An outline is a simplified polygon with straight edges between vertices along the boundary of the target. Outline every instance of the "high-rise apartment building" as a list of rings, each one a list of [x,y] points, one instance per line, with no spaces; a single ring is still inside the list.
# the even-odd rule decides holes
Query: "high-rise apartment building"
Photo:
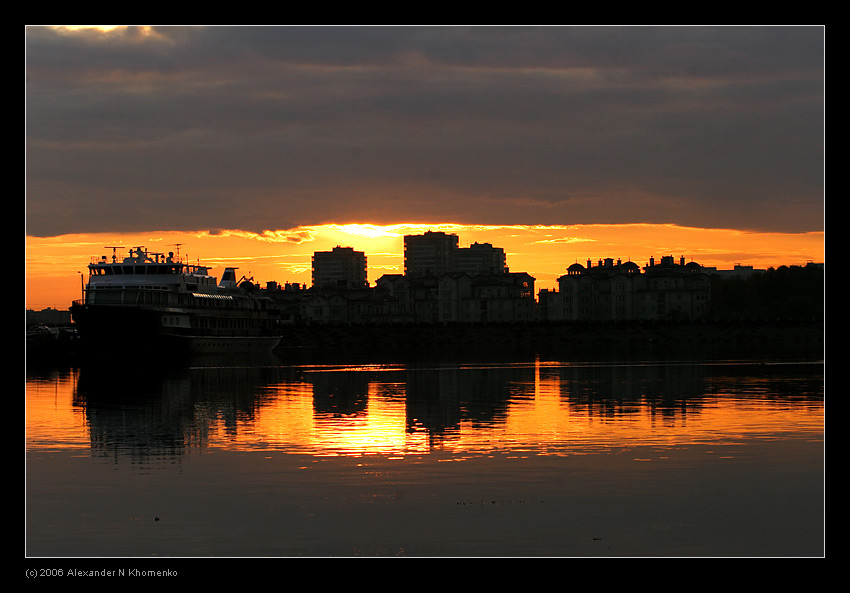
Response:
[[[506,257],[504,249],[495,247],[488,243],[479,243],[475,242],[469,247],[459,249],[457,255],[457,271],[474,276],[486,274],[502,274],[507,272]]]
[[[405,276],[412,277],[439,276],[448,273],[465,273],[471,276],[486,274],[500,274],[507,273],[506,256],[504,250],[489,243],[474,243],[468,247],[462,248],[458,247],[458,235],[429,231],[422,235],[409,235],[404,237],[405,257]]]
[[[313,287],[320,288],[363,288],[368,287],[367,270],[367,258],[363,252],[355,251],[350,247],[342,247],[338,246],[327,252],[315,252],[312,259],[312,279]]]
[[[445,273],[456,271],[458,244],[458,235],[429,231],[422,235],[408,235],[404,237],[404,263],[405,275],[409,277],[440,276]]]

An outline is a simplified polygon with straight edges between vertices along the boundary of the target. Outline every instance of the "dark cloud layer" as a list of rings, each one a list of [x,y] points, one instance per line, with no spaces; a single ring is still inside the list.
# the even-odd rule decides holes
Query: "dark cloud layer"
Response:
[[[234,228],[256,231],[330,222],[444,221],[486,224],[558,224],[644,222],[796,232],[823,229],[824,31],[822,27],[467,27],[172,27],[99,31],[28,27],[26,33],[26,131],[27,233],[39,236],[81,232]]]

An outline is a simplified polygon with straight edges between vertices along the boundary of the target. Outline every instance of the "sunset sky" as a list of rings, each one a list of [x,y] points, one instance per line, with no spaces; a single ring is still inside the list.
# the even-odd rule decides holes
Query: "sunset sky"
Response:
[[[65,308],[80,294],[80,273],[107,245],[146,246],[153,251],[176,251],[214,267],[233,265],[258,281],[310,283],[310,255],[342,244],[366,252],[372,284],[382,273],[402,271],[402,236],[436,229],[457,233],[462,247],[478,240],[505,248],[511,270],[530,272],[545,289],[573,262],[610,257],[644,263],[666,254],[725,269],[739,262],[759,268],[824,260],[824,93],[825,31],[823,27],[411,27],[263,27],[253,26],[92,28],[32,26],[26,28],[26,305]]]

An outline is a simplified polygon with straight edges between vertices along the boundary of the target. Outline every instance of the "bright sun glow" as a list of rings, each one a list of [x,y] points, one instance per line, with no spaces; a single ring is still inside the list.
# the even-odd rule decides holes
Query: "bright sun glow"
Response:
[[[107,33],[116,30],[123,30],[128,28],[130,26],[124,25],[58,25],[53,27],[58,30],[72,31],[91,30]],[[153,30],[152,26],[135,26],[134,28],[138,31],[144,34],[152,34]]]

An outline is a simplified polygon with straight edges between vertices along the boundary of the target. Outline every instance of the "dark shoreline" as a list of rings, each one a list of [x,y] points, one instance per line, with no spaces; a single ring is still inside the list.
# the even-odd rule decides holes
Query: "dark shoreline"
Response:
[[[542,357],[682,355],[777,356],[802,356],[808,358],[822,358],[824,353],[824,323],[816,320],[738,320],[710,322],[635,322],[546,322],[473,324],[325,325],[291,326],[275,352],[285,357],[308,358],[315,355],[339,354],[388,355],[397,357],[414,356],[537,355]]]
[[[284,362],[304,363],[348,360],[358,362],[405,361],[420,359],[470,361],[538,358],[555,360],[568,358],[578,360],[593,358],[601,360],[695,357],[716,358],[797,358],[822,361],[825,351],[825,326],[822,320],[784,320],[665,321],[484,323],[430,324],[357,324],[335,325],[302,324],[287,326],[280,344],[272,352]],[[59,362],[77,363],[83,345],[78,338],[38,344],[27,343],[27,365],[49,364]]]

